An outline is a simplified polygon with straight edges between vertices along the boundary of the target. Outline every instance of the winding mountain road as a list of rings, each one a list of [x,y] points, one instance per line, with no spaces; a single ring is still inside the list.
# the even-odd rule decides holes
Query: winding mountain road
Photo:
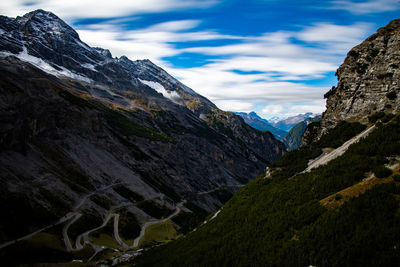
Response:
[[[316,168],[322,165],[324,165],[342,155],[346,152],[351,145],[357,142],[362,138],[366,137],[367,136],[375,129],[375,125],[373,125],[362,132],[356,136],[346,142],[341,146],[323,156],[318,158],[313,161],[310,162],[308,166],[303,172],[308,172],[312,169]]]
[[[57,221],[56,223],[49,225],[34,232],[22,237],[9,241],[0,245],[0,249],[1,249],[8,246],[13,244],[19,241],[25,240],[30,238],[37,234],[46,230],[52,227],[65,222],[69,220],[75,216],[75,214],[73,213],[68,213]]]
[[[181,201],[183,202],[178,203],[174,212],[165,219],[155,220],[146,222],[142,227],[140,234],[134,241],[133,245],[129,246],[123,241],[121,239],[119,235],[119,221],[120,215],[116,213],[110,213],[106,216],[101,225],[97,227],[87,231],[77,236],[75,243],[75,248],[71,246],[70,240],[68,236],[68,228],[82,216],[81,214],[76,212],[70,214],[69,218],[70,220],[67,225],[63,229],[63,235],[65,246],[68,251],[77,251],[83,249],[84,245],[87,244],[91,246],[95,251],[88,260],[89,261],[94,258],[97,254],[105,248],[97,245],[92,242],[89,237],[90,233],[97,231],[106,226],[110,219],[114,217],[114,237],[116,241],[119,245],[125,249],[130,249],[138,247],[140,241],[143,237],[147,228],[152,225],[162,223],[170,219],[178,214],[181,210],[182,206],[186,201]]]
[[[68,251],[72,251],[73,249],[70,240],[68,236],[68,230],[71,224],[72,224],[78,220],[82,215],[81,213],[72,213],[73,219],[68,222],[63,228],[63,231],[62,231],[64,243],[67,250]]]
[[[114,237],[118,244],[124,248],[127,249],[130,247],[122,241],[119,235],[119,226],[118,228],[119,220],[119,214],[114,214]]]
[[[72,245],[68,235],[68,228],[79,219],[83,215],[77,211],[90,197],[98,192],[112,187],[121,183],[117,183],[101,188],[83,197],[73,209],[73,212],[69,212],[55,223],[51,224],[25,236],[15,239],[0,245],[0,250],[19,241],[28,239],[39,233],[44,231],[54,226],[62,223],[66,223],[62,231],[64,243],[67,251],[78,251],[82,249],[86,243],[91,246],[95,251],[88,260],[89,261],[94,258],[97,254],[105,248],[104,246],[99,246],[90,241],[89,234],[96,231],[106,226],[110,219],[114,217],[114,238],[119,245],[125,249],[138,248],[140,241],[143,237],[147,228],[152,225],[162,223],[169,220],[180,212],[183,205],[186,201],[185,200],[177,204],[174,212],[166,218],[158,220],[147,221],[142,227],[140,234],[134,241],[132,246],[128,246],[124,241],[122,241],[119,235],[119,221],[120,215],[116,213],[108,213],[100,226],[87,231],[77,236],[75,242],[75,247]]]
[[[101,225],[97,227],[87,231],[79,235],[76,239],[76,248],[73,250],[79,250],[83,248],[81,241],[83,238],[83,243],[86,244],[90,244],[91,242],[89,238],[89,234],[96,231],[101,229],[101,228],[105,227],[109,220],[117,214],[111,213],[109,214],[108,214]]]
[[[137,248],[139,245],[140,240],[142,239],[144,235],[146,230],[149,226],[165,222],[166,221],[167,221],[178,214],[180,212],[183,205],[186,201],[183,201],[177,204],[175,212],[171,214],[171,215],[164,219],[149,221],[145,223],[142,227],[140,234],[134,241],[133,245],[128,248]]]

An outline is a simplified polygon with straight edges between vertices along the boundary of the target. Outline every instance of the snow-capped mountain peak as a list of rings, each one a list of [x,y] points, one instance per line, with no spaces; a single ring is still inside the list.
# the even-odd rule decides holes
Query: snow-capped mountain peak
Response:
[[[166,105],[177,104],[187,106],[198,115],[209,112],[217,106],[174,78],[161,68],[148,60],[137,60],[133,61],[124,56],[117,58],[113,58],[109,50],[100,48],[93,48],[81,41],[76,31],[53,13],[42,10],[36,10],[21,17],[11,18],[0,16],[0,33],[5,33],[0,35],[0,57],[14,56],[37,67],[43,71],[61,78],[72,78],[88,83],[89,88],[88,93],[92,96],[110,101],[125,108],[137,107],[137,103],[134,98],[151,97],[157,102],[162,102]]]

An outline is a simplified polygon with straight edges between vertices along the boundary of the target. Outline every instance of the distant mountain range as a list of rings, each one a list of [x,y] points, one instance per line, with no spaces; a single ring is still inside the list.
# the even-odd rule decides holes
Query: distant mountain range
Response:
[[[301,114],[297,114],[299,115],[289,117],[285,119],[273,122],[271,122],[271,125],[275,127],[288,132],[291,128],[300,122],[301,122],[309,118],[317,116],[317,114],[314,114],[310,112],[309,113]]]
[[[259,116],[254,112],[247,113],[243,112],[236,112],[234,113],[242,117],[246,123],[252,127],[261,131],[268,131],[272,133],[276,138],[280,140],[284,138],[286,136],[287,132],[287,131],[281,129],[273,126],[268,120],[264,119]]]
[[[288,150],[292,150],[298,148],[301,144],[302,136],[308,124],[315,121],[319,121],[321,119],[321,115],[317,115],[312,113],[301,114],[287,118],[283,120],[272,122],[262,118],[254,112],[247,113],[241,112],[234,112],[243,118],[246,123],[252,127],[261,131],[270,131],[277,139],[282,141],[285,145]]]
[[[290,151],[296,149],[300,147],[302,143],[302,137],[308,125],[311,123],[320,121],[322,117],[321,115],[316,115],[318,116],[308,118],[298,123],[290,129],[286,136],[281,140],[285,145],[288,151]]]

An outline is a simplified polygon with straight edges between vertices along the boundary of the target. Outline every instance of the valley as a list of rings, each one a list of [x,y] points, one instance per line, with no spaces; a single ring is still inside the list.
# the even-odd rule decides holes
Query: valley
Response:
[[[0,206],[3,218],[0,223],[0,265],[11,266],[115,266],[360,266],[397,266],[400,261],[400,115],[400,20],[394,20],[351,50],[336,73],[338,84],[325,93],[326,111],[319,115],[307,112],[273,123],[252,112],[230,112],[219,109],[213,102],[182,83],[150,60],[132,60],[124,56],[115,57],[106,49],[89,46],[80,39],[78,32],[53,13],[39,9],[15,18],[0,16]],[[283,110],[283,104],[274,106],[276,110]],[[259,75],[250,71],[247,75]]]
[[[42,262],[53,261],[59,257],[63,261],[80,260],[89,261],[100,258],[116,249],[126,250],[141,247],[144,239],[147,247],[166,241],[162,238],[153,240],[146,236],[147,230],[168,224],[173,238],[190,231],[210,213],[219,209],[237,190],[265,168],[266,164],[279,158],[285,151],[285,147],[268,132],[260,132],[247,125],[239,116],[218,109],[212,102],[181,83],[149,60],[132,61],[125,57],[113,58],[110,52],[104,49],[90,47],[81,41],[76,31],[55,15],[43,10],[37,10],[16,18],[0,17],[0,93],[1,126],[0,135],[1,207],[5,212],[0,228],[1,255],[8,264],[32,264],[39,257]],[[22,258],[13,256],[21,246],[33,253]]]

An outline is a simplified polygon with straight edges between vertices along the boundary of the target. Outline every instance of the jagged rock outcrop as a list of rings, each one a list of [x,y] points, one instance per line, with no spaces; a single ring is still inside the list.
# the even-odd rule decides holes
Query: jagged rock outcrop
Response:
[[[378,112],[395,113],[400,112],[400,19],[391,21],[387,26],[381,28],[374,34],[357,46],[350,50],[344,62],[338,69],[336,73],[339,83],[324,95],[327,99],[326,110],[323,114],[320,127],[317,130],[316,136],[319,137],[342,120],[368,122],[368,116]],[[313,141],[306,138],[303,144]]]

